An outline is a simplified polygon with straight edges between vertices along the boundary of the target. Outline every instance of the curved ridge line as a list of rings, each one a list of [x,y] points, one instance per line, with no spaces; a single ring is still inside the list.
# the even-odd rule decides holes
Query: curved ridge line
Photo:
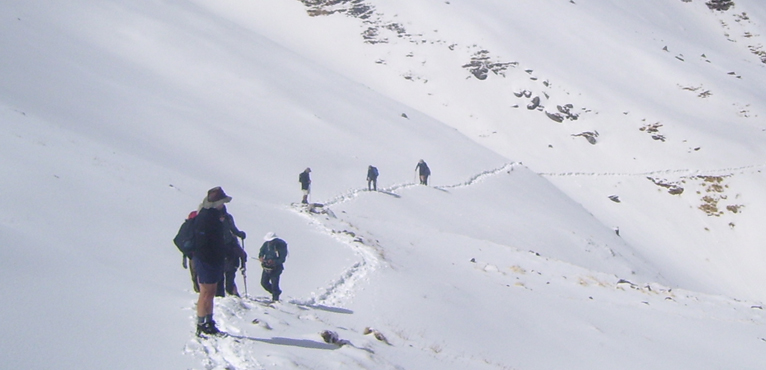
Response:
[[[662,170],[634,173],[598,172],[539,172],[538,175],[551,177],[556,176],[560,177],[573,176],[625,176],[645,176],[663,174],[670,174],[685,173],[689,175],[701,175],[707,173],[734,172],[744,173],[748,170],[757,170],[755,169],[766,167],[766,164],[762,164],[758,165],[753,165],[737,167],[717,169],[705,170],[677,169]]]
[[[434,188],[441,189],[448,189],[469,186],[479,182],[490,176],[492,176],[504,171],[510,171],[515,166],[519,165],[519,162],[509,162],[498,168],[485,171],[473,176],[466,181],[465,182],[451,185],[434,186]],[[345,202],[355,198],[364,193],[369,192],[365,187],[351,190],[332,199],[323,204],[329,206]],[[413,182],[411,183],[406,183],[398,184],[385,188],[381,188],[381,192],[395,192],[399,190],[415,186],[419,186],[419,184]]]

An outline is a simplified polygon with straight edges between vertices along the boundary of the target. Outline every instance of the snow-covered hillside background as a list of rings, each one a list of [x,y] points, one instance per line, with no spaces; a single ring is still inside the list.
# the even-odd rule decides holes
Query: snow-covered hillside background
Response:
[[[762,369],[766,360],[766,249],[762,224],[766,216],[766,4],[757,0],[85,0],[63,1],[13,0],[0,3],[0,298],[0,367],[10,369],[534,369]],[[256,260],[249,263],[246,299],[228,297],[216,300],[215,319],[232,337],[208,340],[194,337],[195,294],[172,239],[185,216],[195,209],[209,188],[220,185],[234,198],[228,208],[247,235],[245,248],[255,256],[266,232],[274,231],[290,244],[281,304],[265,305]],[[301,198],[297,176],[306,167],[312,167],[312,201],[325,205],[311,212],[293,204]],[[423,158],[434,171],[429,186],[416,185],[414,167]],[[366,167],[380,168],[379,192],[366,192]],[[318,333],[333,330],[347,345],[326,344]]]

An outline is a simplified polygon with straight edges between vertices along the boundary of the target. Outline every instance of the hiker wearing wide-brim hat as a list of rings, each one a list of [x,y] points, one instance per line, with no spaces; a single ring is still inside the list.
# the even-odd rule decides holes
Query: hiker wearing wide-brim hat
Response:
[[[213,319],[214,298],[218,282],[224,279],[224,259],[225,255],[224,226],[221,221],[224,205],[232,200],[220,186],[210,189],[200,205],[198,213],[194,220],[195,242],[196,248],[192,262],[193,262],[200,290],[197,306],[197,333],[218,334],[218,330]]]
[[[232,197],[228,196],[220,186],[209,189],[205,197],[199,206],[199,210],[206,208],[219,208],[232,200]]]

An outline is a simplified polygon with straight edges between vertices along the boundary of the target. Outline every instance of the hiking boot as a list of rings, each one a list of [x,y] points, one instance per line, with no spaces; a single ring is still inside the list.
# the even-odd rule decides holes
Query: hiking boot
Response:
[[[197,327],[197,333],[198,337],[202,332],[202,334],[213,335],[217,335],[221,333],[219,329],[216,326],[214,321],[209,321],[202,324],[198,324]]]

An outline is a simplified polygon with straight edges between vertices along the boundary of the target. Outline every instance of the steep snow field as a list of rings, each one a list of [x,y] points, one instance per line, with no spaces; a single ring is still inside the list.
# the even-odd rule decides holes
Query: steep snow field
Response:
[[[535,0],[363,1],[160,0],[47,2],[32,0],[0,3],[0,174],[4,213],[0,219],[0,295],[4,298],[0,362],[4,368],[217,369],[311,368],[316,369],[759,369],[766,359],[766,333],[762,303],[766,298],[762,222],[766,217],[765,168],[766,6],[754,0],[738,0],[727,11],[713,11],[702,1]],[[235,198],[228,208],[247,235],[246,250],[254,256],[265,232],[274,231],[289,243],[290,253],[283,278],[283,302],[266,305],[256,260],[249,264],[246,298],[216,299],[216,320],[232,337],[206,340],[194,336],[195,294],[171,240],[187,213],[196,208],[208,188],[219,185]],[[293,204],[300,199],[298,172],[312,167],[312,201],[325,204],[311,211]],[[416,185],[414,166],[422,157],[433,169],[430,187]],[[370,163],[380,168],[379,192],[366,192],[365,171]],[[347,345],[326,344],[318,333],[334,330]]]

